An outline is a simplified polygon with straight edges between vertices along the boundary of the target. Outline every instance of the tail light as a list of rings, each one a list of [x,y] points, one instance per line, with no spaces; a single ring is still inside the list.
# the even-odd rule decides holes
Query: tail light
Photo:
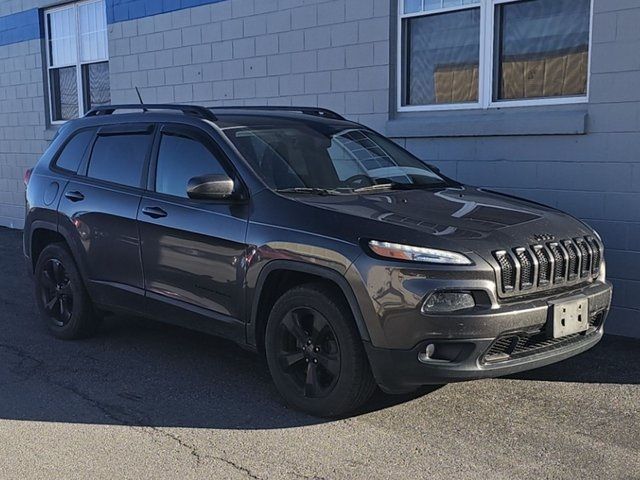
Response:
[[[32,175],[33,169],[31,168],[25,171],[23,179],[25,187],[27,186],[29,182]]]

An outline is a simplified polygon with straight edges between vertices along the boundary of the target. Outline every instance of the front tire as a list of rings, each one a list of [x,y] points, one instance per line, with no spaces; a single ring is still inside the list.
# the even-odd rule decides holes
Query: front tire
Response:
[[[265,347],[267,360],[271,374],[278,390],[288,403],[298,409],[317,416],[326,417],[336,417],[352,412],[368,400],[375,389],[376,385],[349,307],[340,295],[322,284],[310,284],[294,288],[283,294],[273,307],[266,326]]]
[[[48,330],[57,338],[69,340],[83,338],[93,335],[99,326],[100,322],[100,317],[94,310],[75,262],[70,253],[62,244],[51,244],[44,249],[37,261],[34,273],[36,301],[42,317]]]

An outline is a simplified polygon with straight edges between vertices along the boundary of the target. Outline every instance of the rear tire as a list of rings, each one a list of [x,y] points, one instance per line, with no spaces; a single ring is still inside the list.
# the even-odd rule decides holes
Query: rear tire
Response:
[[[265,348],[268,365],[275,384],[287,403],[300,410],[320,417],[334,417],[353,412],[370,398],[376,386],[367,358],[350,309],[342,297],[327,286],[320,284],[308,284],[288,290],[275,304],[270,314],[266,329]]]
[[[37,261],[34,273],[36,299],[39,310],[47,328],[55,337],[66,340],[84,338],[93,335],[99,327],[101,320],[101,316],[95,312],[74,259],[68,250],[61,244],[51,244],[44,249]]]

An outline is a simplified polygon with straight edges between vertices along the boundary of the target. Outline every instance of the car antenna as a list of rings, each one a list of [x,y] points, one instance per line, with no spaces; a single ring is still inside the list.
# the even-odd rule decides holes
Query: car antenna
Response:
[[[135,86],[135,89],[141,105],[143,106],[143,112],[147,112],[147,110],[148,109],[144,108],[144,103],[140,92],[138,86]]]

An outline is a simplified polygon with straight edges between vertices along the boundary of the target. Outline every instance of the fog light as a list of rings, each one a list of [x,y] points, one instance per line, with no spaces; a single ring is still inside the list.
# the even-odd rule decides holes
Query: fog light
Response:
[[[475,302],[473,297],[470,293],[458,292],[434,292],[427,298],[422,307],[422,312],[426,314],[433,313],[445,313],[468,309],[475,307]]]
[[[424,362],[426,362],[432,359],[433,355],[435,354],[436,346],[433,344],[428,344],[424,349],[423,351],[419,353],[418,357],[419,361]]]

